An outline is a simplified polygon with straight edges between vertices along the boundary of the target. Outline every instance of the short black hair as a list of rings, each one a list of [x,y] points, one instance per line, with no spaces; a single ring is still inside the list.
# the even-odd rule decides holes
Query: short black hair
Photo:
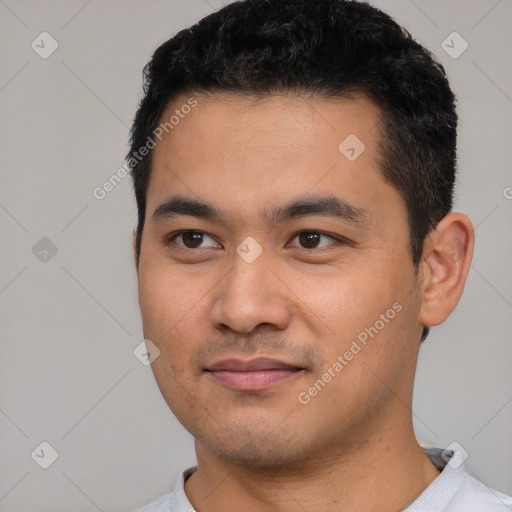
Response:
[[[232,94],[263,96],[287,93],[324,98],[349,98],[355,93],[363,93],[379,107],[382,128],[379,166],[384,178],[399,191],[407,206],[413,264],[417,266],[421,259],[425,237],[451,209],[455,177],[457,120],[455,98],[441,64],[388,15],[364,2],[344,0],[247,0],[234,2],[207,16],[191,27],[183,30],[157,48],[144,70],[144,92],[131,131],[129,160],[138,210],[135,257],[139,257],[146,210],[146,195],[151,172],[152,148],[144,159],[134,157],[153,135],[169,102],[179,93]]]

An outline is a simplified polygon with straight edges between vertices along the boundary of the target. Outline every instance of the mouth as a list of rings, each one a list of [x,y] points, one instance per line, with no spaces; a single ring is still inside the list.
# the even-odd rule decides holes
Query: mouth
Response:
[[[256,391],[263,390],[273,385],[301,374],[307,369],[274,359],[264,358],[257,358],[246,361],[238,359],[228,359],[220,361],[209,367],[204,371],[219,383],[231,389],[242,391]]]

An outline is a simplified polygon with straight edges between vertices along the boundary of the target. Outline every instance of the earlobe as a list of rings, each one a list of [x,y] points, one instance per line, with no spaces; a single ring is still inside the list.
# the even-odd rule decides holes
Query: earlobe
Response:
[[[467,216],[461,213],[448,213],[439,223],[426,240],[420,269],[422,297],[422,303],[419,316],[419,322],[426,326],[433,326],[442,323],[451,313],[456,306],[462,293],[471,264],[474,242],[474,232],[471,222]]]

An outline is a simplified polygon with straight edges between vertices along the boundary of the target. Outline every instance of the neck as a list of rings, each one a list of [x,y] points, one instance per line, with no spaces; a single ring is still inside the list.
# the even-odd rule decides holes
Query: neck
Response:
[[[427,457],[416,441],[411,424],[403,427],[392,425],[370,437],[379,441],[366,442],[359,440],[337,449],[331,445],[324,453],[318,453],[313,457],[283,466],[257,467],[235,463],[218,458],[201,443],[196,441],[198,469],[186,482],[185,491],[194,508],[208,512],[228,512],[242,510],[249,512],[289,512],[309,510],[351,512],[358,510],[369,512],[402,510],[412,503],[439,474],[438,470]]]

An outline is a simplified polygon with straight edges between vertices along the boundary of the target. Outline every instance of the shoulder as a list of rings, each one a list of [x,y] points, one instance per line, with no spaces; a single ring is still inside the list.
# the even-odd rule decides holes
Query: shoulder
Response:
[[[474,511],[497,512],[509,512],[512,508],[512,497],[491,488],[486,485],[469,474],[465,473],[457,490],[447,508],[447,512],[470,512]]]
[[[133,512],[192,512],[194,510],[187,497],[184,490],[184,485],[189,476],[197,469],[197,466],[192,466],[182,472],[177,478],[174,489],[171,493],[164,495],[136,510]]]
[[[172,493],[164,495],[158,498],[138,509],[133,512],[171,512],[171,501]]]
[[[479,480],[468,473],[464,465],[464,458],[459,450],[443,450],[439,448],[423,448],[426,454],[440,471],[440,474],[429,486],[404,512],[503,512],[512,512],[512,498],[487,486]]]

